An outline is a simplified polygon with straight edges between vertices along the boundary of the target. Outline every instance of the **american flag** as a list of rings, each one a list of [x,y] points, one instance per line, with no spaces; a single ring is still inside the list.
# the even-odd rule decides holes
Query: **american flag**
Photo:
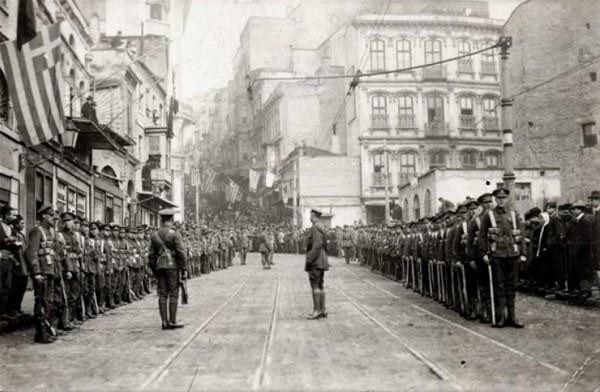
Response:
[[[230,178],[229,181],[226,191],[226,200],[231,203],[235,203],[237,200],[241,198],[240,190],[240,186],[232,180]]]
[[[200,190],[205,193],[211,192],[214,188],[214,184],[217,173],[209,166],[204,166],[200,178]]]
[[[0,66],[9,77],[7,78],[10,98],[16,115],[19,132],[25,144],[29,146],[34,146],[47,141],[64,132],[65,126],[62,98],[63,77],[61,71],[60,47],[62,43],[60,36],[60,22],[42,28],[33,39],[25,43],[19,51],[16,41],[11,41],[0,45]]]
[[[261,176],[261,172],[256,170],[250,169],[249,172],[249,189],[252,193],[257,191],[259,181]]]

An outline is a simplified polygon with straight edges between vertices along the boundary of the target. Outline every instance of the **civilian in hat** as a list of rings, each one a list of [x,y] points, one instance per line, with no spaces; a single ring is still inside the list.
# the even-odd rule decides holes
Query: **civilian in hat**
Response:
[[[573,222],[568,228],[566,234],[569,258],[569,290],[577,294],[581,300],[585,300],[591,296],[591,289],[594,278],[594,265],[592,247],[594,238],[592,217],[584,213],[586,205],[584,201],[580,200],[572,204],[572,211],[574,218]]]
[[[159,311],[162,322],[162,329],[173,329],[184,327],[177,320],[177,312],[180,284],[180,278],[187,279],[187,265],[186,254],[181,236],[173,227],[175,210],[170,209],[159,211],[161,222],[161,226],[158,231],[152,235],[149,253],[149,264],[157,280],[157,288],[159,299]]]
[[[25,226],[25,220],[21,215],[17,215],[12,221],[13,234],[15,238],[13,254],[15,261],[12,272],[12,282],[8,300],[8,314],[12,317],[19,317],[24,315],[20,308],[26,291],[28,279],[30,272],[25,257],[25,250],[27,246],[24,232]]]
[[[8,205],[3,205],[0,209],[0,320],[13,318],[8,315],[9,307],[9,294],[11,290],[13,270],[15,262],[15,258],[16,246],[15,247],[16,237],[11,223],[15,216],[15,212],[13,208]]]
[[[320,222],[321,212],[313,209],[311,212],[310,219],[313,225],[307,240],[307,250],[305,267],[305,271],[308,272],[310,285],[311,285],[313,301],[313,313],[307,317],[310,319],[327,318],[326,301],[326,297],[324,287],[324,274],[329,268],[327,252],[327,236],[325,226]]]
[[[540,214],[542,226],[540,230],[535,257],[544,268],[542,282],[546,289],[550,291],[561,291],[565,289],[567,271],[565,269],[565,237],[566,233],[563,221],[559,215],[556,202],[548,202],[545,206],[545,210]]]
[[[501,327],[508,326],[518,328],[525,327],[517,319],[515,306],[516,298],[516,286],[518,281],[519,263],[526,261],[522,244],[523,238],[521,230],[521,222],[516,211],[510,209],[507,205],[507,199],[510,192],[502,187],[493,191],[497,206],[483,216],[478,242],[485,263],[491,265],[493,273],[493,284],[495,303],[495,313],[496,319],[492,321],[494,327]]]
[[[591,217],[592,217],[594,238],[593,244],[594,262],[594,267],[596,271],[600,270],[600,191],[596,190],[591,192],[590,199],[592,208]]]
[[[97,124],[98,122],[97,115],[95,107],[96,107],[96,103],[94,101],[92,96],[88,96],[85,103],[82,105],[81,110],[81,117],[85,118]]]

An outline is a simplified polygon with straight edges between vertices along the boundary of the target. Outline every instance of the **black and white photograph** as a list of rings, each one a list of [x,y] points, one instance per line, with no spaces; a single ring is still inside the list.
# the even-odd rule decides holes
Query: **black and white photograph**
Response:
[[[333,392],[600,392],[600,124],[600,0],[0,0],[0,391]]]

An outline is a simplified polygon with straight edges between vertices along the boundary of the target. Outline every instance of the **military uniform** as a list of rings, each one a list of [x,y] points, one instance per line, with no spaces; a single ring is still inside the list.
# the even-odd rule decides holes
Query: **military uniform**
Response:
[[[329,268],[326,244],[326,229],[319,220],[321,213],[315,210],[311,210],[311,220],[313,224],[310,234],[307,240],[307,250],[305,266],[305,271],[308,272],[310,285],[312,290],[314,310],[312,314],[308,318],[313,319],[327,317],[326,304],[326,299],[324,287],[324,274]]]

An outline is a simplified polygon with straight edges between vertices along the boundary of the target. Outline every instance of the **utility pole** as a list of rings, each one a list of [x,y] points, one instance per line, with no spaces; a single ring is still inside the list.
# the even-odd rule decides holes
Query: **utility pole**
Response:
[[[508,66],[509,49],[512,45],[512,37],[500,37],[499,41],[501,62],[501,68],[500,72],[502,97],[501,102],[501,127],[503,135],[503,152],[504,170],[503,179],[504,185],[509,191],[508,203],[511,208],[514,206],[514,201],[515,179],[513,158],[514,154],[512,122],[512,113],[513,99],[508,97]]]
[[[294,163],[293,182],[292,190],[293,194],[293,206],[292,210],[293,216],[292,223],[295,229],[298,227],[297,201],[298,199],[297,193],[298,189],[298,175],[300,155],[298,154]]]

